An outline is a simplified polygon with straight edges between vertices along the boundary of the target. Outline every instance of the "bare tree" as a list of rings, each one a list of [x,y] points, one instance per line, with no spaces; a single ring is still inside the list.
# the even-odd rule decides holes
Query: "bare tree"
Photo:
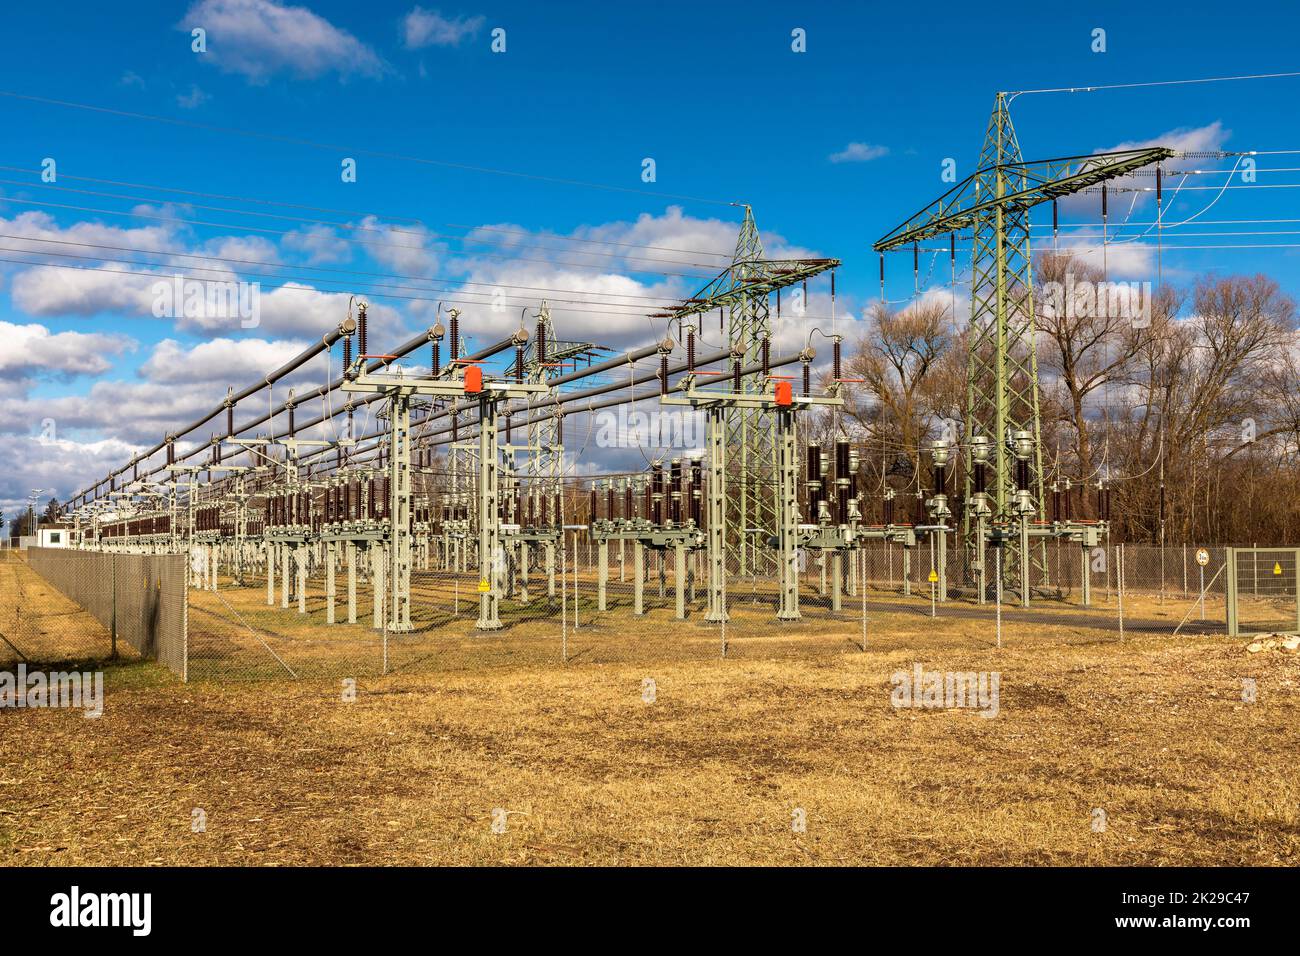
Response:
[[[1073,433],[1073,449],[1080,476],[1087,480],[1095,471],[1091,427],[1095,416],[1089,406],[1095,393],[1104,393],[1125,379],[1142,344],[1142,330],[1152,317],[1133,298],[1113,295],[1101,269],[1088,265],[1072,252],[1047,253],[1037,258],[1036,280],[1040,293],[1036,321],[1040,333],[1039,354],[1044,410],[1058,409]]]
[[[963,336],[954,328],[950,310],[945,303],[923,300],[902,310],[891,310],[881,302],[870,312],[869,327],[845,365],[850,376],[863,382],[847,392],[845,414],[861,423],[875,437],[908,452],[917,450],[938,416],[957,417],[963,378]]]

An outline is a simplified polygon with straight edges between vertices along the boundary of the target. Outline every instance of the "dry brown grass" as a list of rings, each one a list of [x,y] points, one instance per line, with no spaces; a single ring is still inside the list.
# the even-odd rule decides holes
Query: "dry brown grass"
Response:
[[[0,711],[0,856],[12,864],[1152,864],[1294,864],[1300,861],[1299,664],[1294,653],[1249,654],[1226,638],[1136,636],[1120,645],[1111,633],[1010,621],[1000,650],[986,622],[898,613],[873,616],[866,654],[832,637],[815,655],[569,663],[496,661],[493,667],[358,678],[356,702],[343,702],[338,680],[179,684],[154,664],[135,662],[109,668],[106,712],[98,721],[67,711]],[[1000,671],[1000,714],[993,720],[970,710],[894,710],[889,675],[916,662],[932,670]],[[691,629],[658,617],[621,634],[622,641],[663,640]],[[492,810],[509,810],[507,833],[492,833]],[[1242,702],[1242,677],[1257,680],[1258,702]],[[207,812],[207,832],[190,832],[194,807]],[[807,833],[791,831],[794,808],[807,811]],[[658,699],[642,702],[642,680],[655,679]],[[1091,829],[1094,807],[1108,814],[1105,833]],[[857,621],[833,624],[852,634]]]

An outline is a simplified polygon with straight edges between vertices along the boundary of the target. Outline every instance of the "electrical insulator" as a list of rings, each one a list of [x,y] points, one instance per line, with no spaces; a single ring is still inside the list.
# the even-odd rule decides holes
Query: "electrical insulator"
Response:
[[[698,460],[691,463],[691,479],[690,518],[697,528],[702,526],[702,498],[703,494],[702,467]]]
[[[652,520],[654,524],[659,525],[663,523],[663,505],[664,489],[662,463],[656,462],[651,465],[652,507]]]
[[[822,482],[820,445],[810,443],[807,447],[806,462],[806,481],[809,515],[810,519],[816,520],[823,489]]]
[[[680,525],[682,518],[681,509],[682,487],[682,467],[680,459],[672,459],[670,466],[670,520],[675,525]]]

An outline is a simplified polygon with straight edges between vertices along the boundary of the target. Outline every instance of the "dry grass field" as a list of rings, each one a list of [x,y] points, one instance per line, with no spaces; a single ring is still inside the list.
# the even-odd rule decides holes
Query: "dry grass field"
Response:
[[[97,720],[66,710],[0,710],[0,858],[12,865],[115,864],[1015,864],[1296,865],[1300,853],[1300,658],[1284,650],[1247,654],[1243,638],[1133,634],[1120,644],[1113,631],[1038,623],[1009,614],[1001,649],[987,620],[924,615],[900,608],[871,615],[867,652],[853,649],[858,620],[810,622],[815,652],[763,654],[761,644],[723,660],[712,654],[646,654],[632,661],[579,656],[568,664],[494,652],[490,666],[405,671],[357,678],[355,701],[345,701],[338,678],[181,683],[153,662],[127,661],[106,666],[106,712]],[[895,709],[890,675],[919,663],[927,670],[1000,672],[1000,710],[991,720],[972,709]],[[662,617],[622,624],[615,615],[590,630],[608,644],[699,639],[713,631]],[[58,633],[87,624],[60,606]],[[527,640],[522,621],[491,641]],[[1244,678],[1256,681],[1256,702],[1243,701]],[[206,831],[192,832],[194,809],[206,813]],[[497,809],[506,811],[504,833],[492,829]],[[798,809],[807,817],[804,833],[791,826]],[[242,608],[252,616],[258,598],[254,588]],[[1164,608],[1175,622],[1187,607]]]

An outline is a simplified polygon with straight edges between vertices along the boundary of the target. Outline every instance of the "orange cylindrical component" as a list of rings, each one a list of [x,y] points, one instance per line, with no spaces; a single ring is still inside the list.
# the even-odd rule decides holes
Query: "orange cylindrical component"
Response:
[[[482,392],[483,382],[482,368],[470,364],[465,370],[464,377],[464,388],[466,393],[475,394]]]
[[[792,406],[792,385],[791,381],[779,380],[775,382],[775,403],[779,406]]]

